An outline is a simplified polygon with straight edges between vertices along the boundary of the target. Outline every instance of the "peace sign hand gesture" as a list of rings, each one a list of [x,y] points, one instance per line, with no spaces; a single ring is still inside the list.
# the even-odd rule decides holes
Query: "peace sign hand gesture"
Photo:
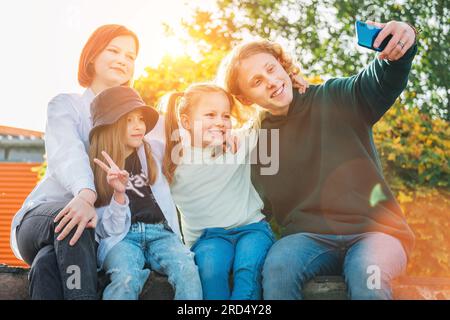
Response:
[[[125,170],[121,170],[114,162],[108,154],[104,151],[102,151],[102,154],[106,160],[108,162],[109,166],[100,160],[95,158],[93,161],[103,169],[107,174],[107,183],[113,188],[115,192],[121,194],[125,193],[126,189],[129,179],[129,173]]]

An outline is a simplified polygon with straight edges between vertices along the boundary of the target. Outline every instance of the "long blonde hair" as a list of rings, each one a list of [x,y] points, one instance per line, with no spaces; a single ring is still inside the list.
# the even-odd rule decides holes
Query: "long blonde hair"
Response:
[[[107,152],[120,169],[124,169],[126,156],[126,140],[127,118],[125,114],[118,121],[113,124],[104,126],[99,128],[94,132],[90,143],[89,154],[90,164],[93,171],[96,191],[97,191],[97,199],[95,203],[95,207],[100,207],[109,204],[113,195],[114,189],[107,183],[106,176],[107,176],[106,172],[93,162],[94,157],[103,161],[102,151]],[[150,145],[143,140],[143,143],[147,160],[147,169],[148,175],[147,184],[152,185],[156,181],[157,175],[157,166],[152,154]]]
[[[176,169],[177,165],[172,158],[172,152],[175,147],[181,143],[181,139],[179,127],[180,115],[184,114],[188,115],[201,96],[208,93],[223,93],[227,98],[230,104],[231,111],[231,115],[235,120],[238,126],[241,126],[249,120],[252,119],[236,106],[235,100],[231,94],[230,94],[221,87],[211,83],[197,83],[189,86],[185,92],[175,92],[168,95],[167,103],[165,107],[166,112],[165,119],[165,128],[166,146],[163,161],[163,172],[170,185],[173,181],[174,173]],[[179,156],[182,156],[182,150],[180,150]]]
[[[239,68],[241,61],[256,54],[263,53],[270,54],[276,58],[291,78],[300,73],[300,68],[291,56],[284,50],[282,46],[277,43],[263,39],[240,44],[233,49],[222,61],[217,75],[216,82],[221,85],[230,93],[237,98],[242,95],[238,82]]]

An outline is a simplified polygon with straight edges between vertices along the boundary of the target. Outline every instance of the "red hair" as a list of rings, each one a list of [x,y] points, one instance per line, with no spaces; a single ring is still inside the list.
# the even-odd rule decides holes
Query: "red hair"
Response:
[[[119,36],[132,36],[136,45],[136,54],[138,54],[139,48],[139,41],[135,33],[121,25],[111,24],[107,25],[104,25],[95,30],[86,43],[82,51],[79,62],[78,75],[78,80],[80,85],[85,88],[90,86],[93,80],[94,73],[93,64],[94,61],[97,57],[107,46],[113,39]],[[128,81],[125,85],[129,85]]]

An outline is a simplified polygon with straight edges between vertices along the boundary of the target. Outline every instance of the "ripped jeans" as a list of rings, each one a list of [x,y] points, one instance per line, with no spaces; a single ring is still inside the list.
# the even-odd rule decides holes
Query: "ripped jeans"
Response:
[[[147,224],[139,222],[133,224],[125,238],[113,247],[106,256],[103,267],[110,276],[112,282],[104,289],[103,300],[137,300],[152,270],[167,275],[169,282],[175,290],[175,300],[202,300],[202,289],[197,267],[194,261],[193,255],[166,223],[154,224]],[[147,265],[151,269],[144,269]]]

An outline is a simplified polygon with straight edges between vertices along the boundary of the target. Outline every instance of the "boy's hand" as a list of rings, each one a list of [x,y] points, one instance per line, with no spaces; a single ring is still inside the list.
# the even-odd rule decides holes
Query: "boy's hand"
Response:
[[[391,61],[395,61],[401,58],[405,54],[408,49],[412,47],[415,42],[415,32],[413,28],[409,25],[407,23],[395,21],[391,21],[385,24],[371,21],[366,21],[367,24],[373,25],[377,27],[382,28],[374,42],[374,47],[378,47],[387,36],[392,35],[391,39],[383,51],[379,55],[379,59],[387,59]]]

